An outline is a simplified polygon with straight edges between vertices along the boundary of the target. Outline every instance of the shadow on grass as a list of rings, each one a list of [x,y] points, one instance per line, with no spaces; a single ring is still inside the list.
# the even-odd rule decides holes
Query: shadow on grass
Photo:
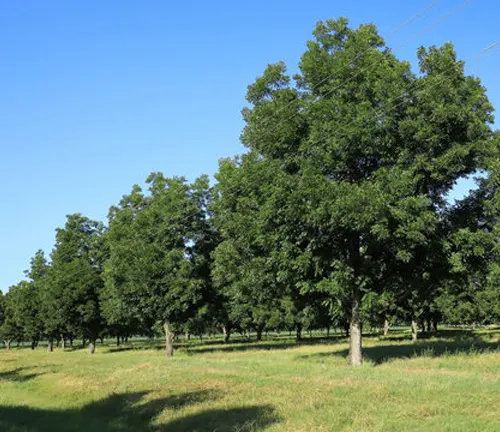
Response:
[[[159,431],[174,432],[184,432],[188,431],[192,432],[213,431],[221,432],[246,431],[260,431],[280,421],[274,410],[271,406],[254,406],[252,407],[235,408],[224,410],[219,409],[205,411],[201,413],[192,415],[172,421],[158,429]]]
[[[304,339],[297,341],[291,338],[281,339],[272,339],[259,341],[255,340],[236,340],[225,343],[224,341],[210,341],[192,344],[186,343],[175,344],[176,350],[186,351],[190,355],[217,352],[233,352],[257,350],[267,350],[286,349],[306,345],[332,344],[347,340],[344,335],[334,335],[329,337],[316,337]],[[166,349],[163,344],[143,344],[139,345],[113,347],[104,352],[109,354],[127,351],[142,350],[149,350],[153,349],[160,350]]]
[[[492,352],[500,350],[500,342],[493,342],[484,340],[481,336],[473,331],[467,330],[446,330],[436,334],[428,335],[424,334],[423,337],[416,342],[408,342],[404,344],[399,344],[389,345],[389,344],[364,347],[363,352],[365,358],[378,365],[391,360],[400,358],[423,357],[439,357],[445,355]],[[346,349],[332,353],[321,353],[299,356],[300,359],[324,358],[333,355],[347,358],[349,351]],[[402,339],[398,338],[387,338],[388,341],[398,342]]]
[[[0,383],[5,381],[12,382],[25,382],[35,378],[38,376],[42,375],[42,373],[22,373],[28,370],[32,370],[34,368],[26,367],[18,368],[12,370],[0,372]]]
[[[272,408],[268,406],[245,407],[223,410],[210,410],[195,414],[185,416],[166,423],[159,424],[155,421],[161,412],[165,410],[177,410],[183,407],[196,404],[208,400],[215,400],[218,396],[217,392],[206,390],[175,395],[160,399],[147,399],[147,393],[142,392],[127,394],[117,394],[79,409],[67,410],[48,410],[34,409],[23,406],[0,407],[0,430],[4,432],[25,431],[56,431],[67,432],[72,431],[115,432],[156,431],[207,431],[262,430],[268,426],[279,421]]]

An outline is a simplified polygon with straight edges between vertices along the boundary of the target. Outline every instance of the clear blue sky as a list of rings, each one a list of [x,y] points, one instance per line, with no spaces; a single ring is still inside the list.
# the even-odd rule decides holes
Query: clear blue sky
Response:
[[[4,291],[22,278],[31,257],[39,247],[49,252],[53,245],[55,228],[64,224],[66,214],[80,212],[92,218],[105,220],[109,206],[116,203],[136,183],[141,183],[151,171],[161,171],[168,175],[184,175],[191,179],[202,173],[214,174],[219,158],[243,152],[238,138],[242,127],[241,113],[246,88],[270,62],[284,60],[294,69],[317,20],[347,16],[353,25],[373,21],[384,35],[430,4],[433,0],[269,1],[97,1],[0,1],[0,181],[2,187],[0,221],[2,228],[0,248],[0,289]],[[414,62],[416,47],[453,41],[461,58],[468,58],[500,37],[500,1],[475,0],[447,20],[423,34],[417,33],[462,4],[464,0],[442,0],[434,9],[388,40],[399,57]],[[495,106],[500,106],[499,54],[467,68],[482,79]],[[471,182],[460,185],[455,194],[462,195]],[[405,47],[398,48],[403,42],[415,36]]]

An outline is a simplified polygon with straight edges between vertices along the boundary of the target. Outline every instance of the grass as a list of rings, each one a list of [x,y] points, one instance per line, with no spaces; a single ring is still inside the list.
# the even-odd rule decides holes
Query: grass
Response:
[[[220,339],[180,343],[174,358],[165,360],[160,347],[137,341],[121,347],[99,345],[95,356],[79,349],[49,353],[40,348],[33,352],[26,348],[0,351],[0,432],[38,431],[110,431],[114,432],[159,431],[359,431],[500,431],[500,329],[485,330],[445,330],[433,337],[412,344],[407,333],[399,331],[386,338],[374,336],[365,338],[365,362],[362,368],[346,367],[347,341],[340,337],[307,339],[298,345],[290,338],[276,335],[259,343],[240,340],[224,345]]]

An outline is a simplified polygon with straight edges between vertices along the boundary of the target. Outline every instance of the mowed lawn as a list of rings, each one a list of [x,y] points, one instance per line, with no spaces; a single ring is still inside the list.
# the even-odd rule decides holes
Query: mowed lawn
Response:
[[[291,338],[274,336],[259,343],[240,340],[224,345],[220,339],[179,345],[174,358],[166,359],[159,347],[137,343],[119,347],[98,345],[94,356],[81,349],[47,352],[41,347],[33,352],[29,349],[0,350],[0,431],[219,431],[433,431],[500,431],[500,330],[462,331],[443,330],[438,336],[412,343],[407,333],[392,333],[389,338],[365,337],[365,365],[354,370],[346,365],[347,343],[345,338],[307,338],[298,345]]]

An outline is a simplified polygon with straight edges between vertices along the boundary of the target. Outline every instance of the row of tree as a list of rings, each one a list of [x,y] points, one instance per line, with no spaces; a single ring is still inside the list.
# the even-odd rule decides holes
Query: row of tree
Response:
[[[78,336],[88,341],[93,352],[96,339],[104,334],[118,336],[165,334],[167,355],[172,355],[174,335],[224,331],[227,341],[233,331],[262,333],[269,330],[295,331],[299,339],[304,329],[342,327],[350,337],[350,363],[357,366],[362,361],[362,326],[384,327],[385,333],[394,320],[411,322],[415,339],[419,327],[431,332],[440,320],[452,324],[500,323],[499,196],[498,189],[500,135],[493,130],[493,109],[478,78],[467,76],[451,44],[418,50],[419,72],[413,73],[408,63],[397,59],[371,24],[352,29],[345,18],[318,23],[294,77],[289,76],[283,63],[272,64],[247,90],[248,107],[242,111],[246,124],[241,137],[249,152],[239,157],[222,160],[212,188],[206,175],[189,184],[184,178],[168,178],[157,172],[149,176],[147,192],[137,186],[110,210],[108,226],[77,214],[69,215],[65,227],[56,231],[56,243],[48,261],[40,250],[32,260],[26,279],[0,297],[0,332],[8,347],[12,340],[30,340],[33,347],[44,337],[52,350],[54,340],[71,341]],[[481,173],[477,190],[452,206],[446,197],[460,178]]]

